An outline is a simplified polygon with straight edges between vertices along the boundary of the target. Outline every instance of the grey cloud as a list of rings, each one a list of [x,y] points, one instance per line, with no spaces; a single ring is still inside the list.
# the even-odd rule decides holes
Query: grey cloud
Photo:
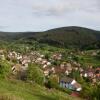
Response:
[[[47,15],[56,15],[65,14],[69,12],[80,11],[95,12],[97,12],[99,9],[97,5],[98,5],[98,0],[74,0],[76,1],[70,0],[58,0],[58,1],[55,5],[53,4],[49,4],[41,3],[37,4],[37,3],[33,5],[33,11],[35,11],[35,12]]]
[[[0,29],[5,29],[9,26],[2,26],[1,24]]]
[[[74,25],[87,27],[91,28],[100,29],[99,24],[100,26],[100,0],[0,0],[0,26],[8,26],[6,27],[1,27],[0,30],[7,31],[37,31],[46,30],[52,28],[66,26],[72,26]]]

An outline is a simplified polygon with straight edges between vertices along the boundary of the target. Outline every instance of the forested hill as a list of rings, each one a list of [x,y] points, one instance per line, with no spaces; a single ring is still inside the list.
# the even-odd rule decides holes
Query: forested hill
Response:
[[[0,39],[5,40],[19,40],[23,39],[24,40],[28,40],[30,41],[35,40],[41,43],[47,43],[47,44],[61,47],[74,48],[100,48],[100,42],[99,44],[100,38],[100,31],[97,31],[86,28],[80,27],[70,26],[72,27],[65,27],[53,29],[47,31],[41,32],[20,32],[16,33],[16,34],[12,32],[13,33],[8,32],[10,33],[4,32],[0,32]]]

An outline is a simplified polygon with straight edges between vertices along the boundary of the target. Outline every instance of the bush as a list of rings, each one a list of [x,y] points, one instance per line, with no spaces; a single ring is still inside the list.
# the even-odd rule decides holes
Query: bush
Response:
[[[58,81],[58,76],[56,75],[50,75],[49,80],[48,78],[48,83],[47,83],[50,89],[51,88],[56,88],[56,90],[59,86]]]
[[[7,77],[11,70],[11,67],[8,61],[4,60],[2,61],[1,59],[0,64],[0,79],[2,77],[3,78]]]
[[[97,85],[97,84],[94,86],[90,85],[92,84],[86,84],[86,82],[83,86],[83,88],[81,92],[81,97],[86,98],[88,99],[86,100],[100,100],[100,85]]]
[[[39,67],[39,65],[30,63],[28,68],[27,75],[27,79],[31,81],[33,81],[41,85],[45,84],[44,83],[44,75],[42,71]]]
[[[59,81],[58,77],[59,78],[57,75],[51,75],[48,80],[49,81],[45,84],[46,86],[46,87],[50,88],[54,88],[60,91],[64,92],[68,94],[71,94],[72,91],[71,90],[60,87],[58,80]]]

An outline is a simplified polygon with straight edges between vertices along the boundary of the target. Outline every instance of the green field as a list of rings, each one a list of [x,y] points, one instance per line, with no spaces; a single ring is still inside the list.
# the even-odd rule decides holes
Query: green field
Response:
[[[88,56],[84,55],[86,56],[78,56],[79,58],[79,62],[85,65],[86,66],[91,65],[89,66],[98,67],[100,66],[100,59],[97,58],[92,56]]]

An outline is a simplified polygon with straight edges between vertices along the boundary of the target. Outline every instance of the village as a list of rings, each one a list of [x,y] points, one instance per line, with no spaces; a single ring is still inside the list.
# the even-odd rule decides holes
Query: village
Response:
[[[96,83],[100,84],[100,67],[94,68],[92,67],[94,66],[88,66],[86,69],[82,68],[80,63],[74,61],[66,62],[62,61],[62,59],[63,55],[60,53],[53,53],[48,59],[44,56],[46,55],[41,54],[37,51],[31,51],[30,53],[22,54],[18,52],[14,51],[12,51],[4,52],[6,51],[1,49],[0,52],[0,59],[3,60],[8,60],[9,62],[13,62],[11,68],[13,75],[17,75],[19,71],[20,72],[25,73],[27,71],[29,63],[35,63],[40,65],[45,77],[47,78],[48,76],[48,79],[50,75],[57,75],[58,77],[58,83],[60,87],[70,89],[70,90],[80,92],[82,89],[82,84],[78,83],[76,79],[71,77],[71,74],[74,72],[78,72],[80,76],[80,77],[88,79],[94,86]],[[55,64],[53,63],[58,61],[60,61],[60,63],[59,64]],[[94,52],[93,55],[96,55]]]

